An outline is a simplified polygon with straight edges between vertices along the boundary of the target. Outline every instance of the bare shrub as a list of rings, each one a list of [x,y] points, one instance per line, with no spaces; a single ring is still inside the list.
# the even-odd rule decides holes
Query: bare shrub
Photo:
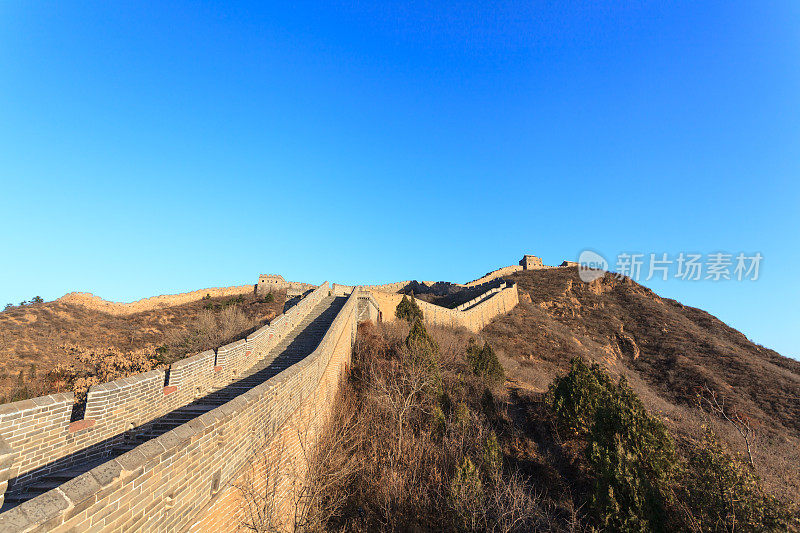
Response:
[[[369,434],[369,429],[363,426],[365,421],[358,416],[357,399],[352,388],[346,386],[341,388],[330,419],[316,446],[312,448],[304,445],[303,449],[308,467],[301,495],[302,513],[298,513],[297,526],[310,531],[324,531],[326,524],[336,516],[341,515],[345,501],[341,496],[348,488],[364,467],[361,459],[356,452],[364,447],[363,439]]]
[[[265,435],[257,447],[264,450],[251,461],[242,478],[231,484],[240,496],[240,525],[247,530],[259,533],[295,531],[324,531],[326,523],[341,512],[344,501],[339,495],[346,491],[363,466],[362,462],[356,451],[363,446],[362,440],[369,432],[360,426],[364,421],[357,416],[355,393],[351,388],[343,386],[338,393],[329,419],[324,421],[315,409],[309,409],[309,417],[300,416],[292,425],[290,432],[300,445],[301,457],[289,457],[287,438],[277,436],[277,447],[269,457],[266,452],[270,439]]]
[[[255,457],[248,465],[242,478],[230,484],[239,493],[239,525],[246,530],[258,533],[280,533],[290,530],[289,524],[285,523],[279,508],[280,504],[279,491],[280,473],[267,458],[265,454]],[[274,462],[281,465],[285,449],[279,449]]]
[[[711,429],[705,428],[703,439],[692,447],[688,454],[687,468],[682,471],[682,478],[677,488],[678,498],[677,505],[682,514],[686,529],[699,532],[712,531],[788,531],[792,525],[792,515],[794,511],[791,506],[765,492],[751,464],[740,460],[741,456],[732,454],[724,449]]]
[[[492,398],[493,379],[473,374],[465,358],[470,339],[475,337],[464,330],[424,327],[424,334],[416,324],[360,325],[355,348],[351,375],[336,407],[340,417],[330,423],[326,434],[347,435],[346,446],[328,446],[325,460],[317,460],[311,468],[321,480],[340,470],[348,471],[347,480],[323,489],[305,524],[309,530],[369,531],[382,530],[407,531],[439,530],[448,531],[534,531],[573,530],[566,515],[555,512],[556,507],[545,495],[534,492],[525,475],[506,463],[505,454],[486,412],[486,397]],[[439,347],[435,365],[431,362],[426,335]],[[359,465],[342,469],[341,463]],[[414,335],[418,341],[405,342]]]
[[[246,314],[239,305],[230,305],[217,310],[207,309],[201,310],[197,317],[189,326],[187,331],[173,331],[166,339],[167,352],[173,361],[185,355],[219,347],[240,337],[256,327],[262,325],[262,319]]]
[[[706,385],[704,385],[703,389],[698,393],[697,402],[701,410],[711,416],[715,416],[725,420],[734,428],[741,437],[746,449],[748,460],[751,467],[755,468],[753,457],[753,448],[755,437],[755,429],[750,419],[739,410],[732,410],[725,405],[725,398],[720,396]]]
[[[521,531],[550,531],[552,525],[558,525],[560,521],[551,502],[544,497],[543,492],[537,492],[524,478],[519,472],[513,472],[505,476],[499,476],[487,494],[485,507],[488,511],[487,518],[493,522],[487,522],[487,530],[500,532]],[[579,530],[577,517],[571,515],[574,525],[567,522],[562,525],[563,529],[569,531]]]
[[[0,404],[9,402],[13,402],[48,394],[52,389],[48,380],[25,371],[25,369],[20,369],[12,386],[7,388],[5,394],[0,395]]]

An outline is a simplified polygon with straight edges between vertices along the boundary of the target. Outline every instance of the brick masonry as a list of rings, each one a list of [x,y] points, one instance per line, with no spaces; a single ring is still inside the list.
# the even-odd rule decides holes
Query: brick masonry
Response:
[[[449,309],[419,300],[415,301],[423,312],[425,322],[450,327],[464,327],[469,330],[475,332],[479,331],[495,317],[508,312],[518,304],[519,298],[516,284],[506,283],[501,283],[502,288],[495,288],[473,300],[456,309]],[[383,321],[389,321],[395,320],[395,310],[403,295],[372,291],[372,296],[378,303]]]
[[[57,394],[0,405],[0,436],[14,452],[14,461],[7,473],[11,490],[53,470],[65,468],[69,463],[55,461],[67,457],[74,463],[101,457],[116,444],[123,433],[190,403],[216,385],[225,385],[261,358],[300,322],[329,291],[327,282],[271,323],[261,328],[243,340],[175,362],[171,365],[168,381],[164,370],[157,370],[93,386],[89,389],[84,419],[71,422],[74,399],[72,392]]]
[[[299,362],[225,404],[0,515],[0,531],[234,531],[242,517],[241,493],[234,486],[246,479],[268,479],[270,472],[295,472],[295,479],[283,478],[275,485],[277,519],[290,525],[296,479],[304,474],[304,451],[312,447],[328,416],[340,377],[349,363],[358,320],[394,319],[394,310],[402,295],[351,287],[349,297],[313,353]],[[329,293],[346,292],[346,286],[330,287],[327,282],[312,291],[294,307],[247,338],[173,363],[168,373],[155,371],[91,387],[84,419],[70,422],[73,394],[57,394],[0,406],[0,488],[9,480],[20,485],[46,471],[53,460],[67,456],[80,458],[80,452],[90,446],[94,453],[102,453],[96,444],[111,441],[124,432],[202,397],[213,386],[228,383],[266,355],[286,335]],[[478,330],[495,317],[512,309],[518,302],[517,285],[503,282],[459,309],[448,309],[419,301],[427,322]]]

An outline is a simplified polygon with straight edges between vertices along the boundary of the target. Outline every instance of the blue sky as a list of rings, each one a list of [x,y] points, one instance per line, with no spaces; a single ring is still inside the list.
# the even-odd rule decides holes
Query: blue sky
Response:
[[[648,282],[662,295],[709,310],[759,343],[800,358],[800,183],[800,5],[796,2],[636,2],[326,3],[64,2],[3,2],[0,6],[0,250],[0,303],[86,290],[117,301],[215,286],[253,283],[260,272],[278,272],[293,280],[363,283],[413,278],[465,281],[533,252],[554,265],[588,247],[612,258],[619,252],[761,252],[764,258],[758,282]]]

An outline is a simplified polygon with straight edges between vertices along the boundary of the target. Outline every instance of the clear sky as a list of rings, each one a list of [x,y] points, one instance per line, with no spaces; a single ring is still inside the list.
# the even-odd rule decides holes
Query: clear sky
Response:
[[[326,2],[325,6],[300,2],[69,2],[7,1],[0,3],[0,258],[0,305],[40,295],[49,301],[71,291],[90,291],[117,302],[214,286],[254,283],[259,273],[277,272],[294,281],[368,283],[414,278],[465,281],[533,252],[552,265],[592,247],[611,259],[618,253],[760,252],[764,257],[758,282],[668,281],[648,284],[663,295],[709,310],[755,341],[800,358],[800,2],[692,2]]]

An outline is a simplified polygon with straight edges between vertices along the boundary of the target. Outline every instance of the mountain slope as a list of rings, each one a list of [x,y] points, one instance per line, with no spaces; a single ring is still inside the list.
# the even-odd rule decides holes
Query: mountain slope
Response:
[[[199,296],[192,301],[171,306],[172,301],[156,298],[159,306],[133,313],[110,313],[105,311],[127,304],[113,304],[94,297],[94,305],[84,306],[68,299],[13,307],[0,312],[0,357],[3,362],[0,368],[0,400],[10,401],[56,392],[47,380],[47,373],[58,365],[77,364],[76,352],[110,352],[121,354],[142,350],[152,352],[156,347],[165,346],[167,359],[175,359],[193,351],[209,349],[236,339],[250,328],[272,319],[282,312],[286,291],[276,292],[270,302],[251,294],[205,298]],[[179,301],[182,295],[168,297]],[[227,338],[219,340],[219,334]]]
[[[797,501],[800,494],[800,451],[800,363],[749,341],[745,336],[704,311],[664,298],[627,278],[619,279],[610,274],[589,284],[581,282],[574,267],[520,272],[509,276],[518,283],[521,303],[514,311],[496,320],[482,333],[499,351],[509,375],[520,389],[541,393],[556,375],[566,373],[570,360],[576,356],[601,363],[613,374],[625,376],[650,409],[661,414],[677,437],[696,437],[702,423],[712,423],[733,449],[743,450],[743,442],[732,425],[706,416],[696,405],[698,393],[712,391],[725,401],[726,412],[742,414],[756,430],[756,450],[754,454],[757,470],[771,488]]]

